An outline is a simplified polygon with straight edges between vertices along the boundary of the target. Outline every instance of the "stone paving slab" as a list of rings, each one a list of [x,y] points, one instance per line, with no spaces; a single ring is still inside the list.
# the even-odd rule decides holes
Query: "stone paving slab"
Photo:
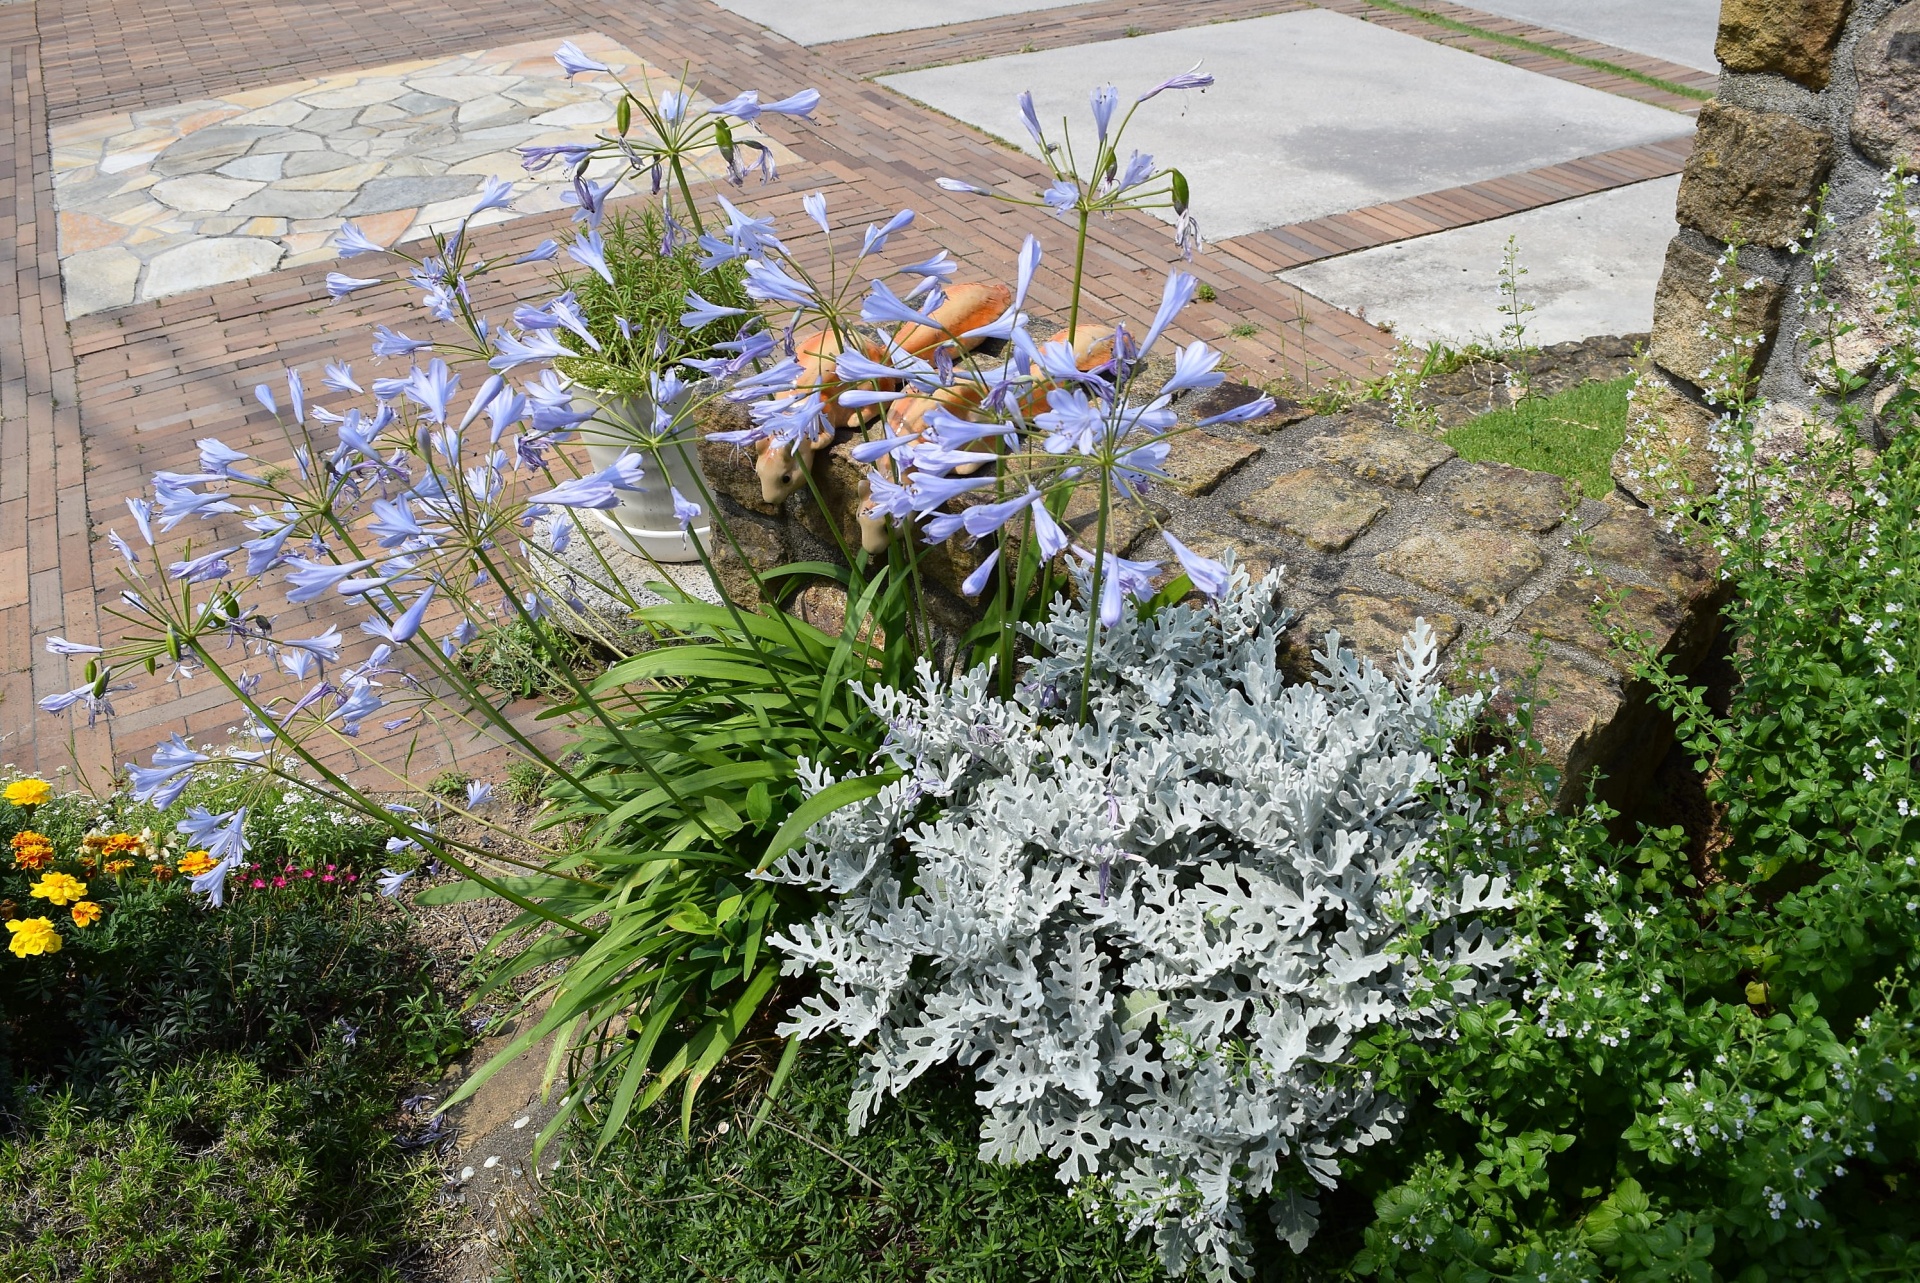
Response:
[[[894,0],[880,5],[863,0],[716,0],[721,6],[804,46],[904,31],[931,28],[1013,14],[1047,10],[1077,4],[1081,0]]]
[[[1486,12],[1521,20],[1709,72],[1718,72],[1719,64],[1714,52],[1721,0],[1475,0],[1474,7]]]
[[[1664,141],[1689,132],[1692,122],[1680,114],[1518,69],[1353,18],[1317,9],[888,76],[880,83],[1032,151],[1013,102],[1019,92],[1032,89],[1043,121],[1072,120],[1077,135],[1089,133],[1086,92],[1109,79],[1133,94],[1198,62],[1220,80],[1212,90],[1156,102],[1134,120],[1129,143],[1187,172],[1207,236],[1230,237],[1625,147]]]
[[[335,257],[332,239],[343,219],[351,219],[383,246],[413,241],[457,225],[488,176],[525,179],[515,147],[577,141],[613,119],[612,82],[604,75],[569,81],[554,60],[550,39],[276,85],[168,106],[96,116],[54,127],[50,142],[68,317],[188,292]],[[631,84],[667,87],[675,81],[604,35],[584,33],[572,37],[582,50],[616,68]],[[549,176],[520,186],[513,208],[482,213],[476,225],[561,209],[566,182]],[[707,158],[698,171],[704,179],[721,177],[719,161]],[[792,152],[776,146],[777,164],[794,163]]]
[[[1522,297],[1537,304],[1526,320],[1535,343],[1548,344],[1608,333],[1634,333],[1651,329],[1655,291],[1666,246],[1677,231],[1674,213],[1678,177],[1646,182],[1420,238],[1324,260],[1281,273],[1280,278],[1420,344],[1443,342],[1456,345],[1496,335],[1505,321],[1499,311],[1498,274],[1508,237],[1515,237],[1526,275],[1521,282]]]

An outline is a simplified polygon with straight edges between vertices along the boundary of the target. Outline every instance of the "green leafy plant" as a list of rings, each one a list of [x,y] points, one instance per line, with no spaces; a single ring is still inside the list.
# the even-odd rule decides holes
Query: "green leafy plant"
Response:
[[[965,1077],[947,1072],[920,1083],[857,1136],[847,1132],[844,1106],[855,1077],[854,1052],[811,1043],[787,1087],[770,1107],[762,1097],[768,1077],[746,1065],[731,1088],[702,1097],[687,1137],[668,1111],[635,1114],[629,1133],[595,1160],[568,1160],[550,1183],[542,1207],[513,1244],[505,1278],[528,1283],[576,1283],[616,1277],[631,1283],[676,1283],[690,1277],[828,1283],[1145,1283],[1162,1277],[1150,1246],[1065,1199],[1047,1166],[1006,1167],[976,1157],[980,1113]]]
[[[838,583],[848,596],[844,627],[837,638],[783,613],[751,613],[695,600],[662,583],[654,587],[674,600],[638,611],[636,620],[667,643],[614,665],[570,711],[584,715],[575,771],[547,783],[548,824],[569,826],[571,850],[542,874],[505,879],[505,886],[539,904],[505,929],[498,941],[535,939],[491,970],[488,985],[499,987],[559,960],[569,965],[528,992],[522,1006],[548,1002],[543,1013],[490,1067],[558,1033],[550,1075],[568,1063],[569,1101],[542,1136],[542,1143],[579,1112],[598,1123],[600,1146],[611,1142],[634,1108],[647,1109],[678,1082],[687,1119],[700,1087],[738,1041],[752,1033],[776,988],[779,965],[764,939],[818,912],[818,896],[753,878],[792,847],[819,816],[881,788],[885,778],[848,782],[817,795],[803,787],[803,762],[845,771],[868,760],[885,732],[859,687],[905,680],[917,648],[905,624],[908,581],[881,566],[868,576],[859,563],[851,569],[821,565],[789,566],[782,578],[820,576]],[[475,883],[422,894],[443,903],[486,893]],[[484,1070],[461,1089],[469,1093],[486,1077]]]
[[[1756,432],[1745,367],[1751,341],[1726,336],[1719,496],[1705,513],[1736,591],[1729,609],[1731,689],[1721,700],[1675,676],[1624,629],[1617,639],[1674,718],[1706,803],[1703,830],[1653,828],[1620,843],[1603,809],[1562,817],[1539,804],[1553,783],[1527,746],[1530,718],[1521,710],[1510,767],[1454,787],[1483,791],[1481,807],[1449,830],[1454,858],[1520,869],[1521,988],[1511,1001],[1460,1020],[1457,1040],[1435,1051],[1377,1040],[1360,1062],[1415,1102],[1401,1170],[1354,1173],[1376,1210],[1351,1269],[1379,1279],[1840,1280],[1914,1276],[1920,1265],[1912,1165],[1920,1140],[1920,812],[1914,801],[1920,656],[1910,624],[1920,612],[1920,444],[1910,392],[1920,367],[1912,339],[1920,312],[1920,246],[1903,181],[1891,184],[1877,231],[1883,306],[1896,340],[1872,374],[1827,371],[1842,391],[1860,393],[1875,376],[1892,388],[1879,427],[1891,440],[1875,457],[1858,452],[1863,397],[1847,402],[1832,433],[1811,432],[1789,452]]]
[[[394,1264],[407,1235],[428,1212],[433,1187],[379,1129],[387,1108],[380,1075],[351,1074],[293,1082],[277,1080],[242,1056],[209,1056],[174,1065],[143,1082],[122,1113],[104,1114],[67,1091],[26,1098],[12,1135],[0,1141],[0,1275],[10,1279],[144,1280],[154,1283],[327,1283],[346,1278],[381,1283],[401,1278]]]
[[[680,324],[689,291],[697,291],[720,307],[749,308],[743,265],[737,261],[703,270],[699,246],[689,238],[669,249],[664,212],[651,205],[608,213],[599,226],[610,280],[594,271],[569,272],[564,280],[598,349],[570,330],[565,338],[576,355],[559,359],[558,370],[590,386],[627,395],[645,395],[649,371],[670,369],[684,359],[709,355],[715,344],[733,338],[738,324],[721,320],[690,330]]]

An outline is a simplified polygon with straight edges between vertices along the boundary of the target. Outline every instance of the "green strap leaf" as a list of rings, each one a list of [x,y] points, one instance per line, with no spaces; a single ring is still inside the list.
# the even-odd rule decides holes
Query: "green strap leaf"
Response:
[[[898,770],[889,769],[874,775],[857,777],[837,782],[804,801],[786,820],[771,840],[755,871],[762,871],[798,844],[810,828],[821,819],[843,807],[873,796],[898,777]]]

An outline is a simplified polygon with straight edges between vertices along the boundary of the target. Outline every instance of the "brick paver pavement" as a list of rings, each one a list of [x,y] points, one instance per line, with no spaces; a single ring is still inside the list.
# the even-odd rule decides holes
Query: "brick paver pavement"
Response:
[[[1037,164],[967,127],[858,78],[827,48],[808,51],[701,0],[606,8],[573,0],[310,0],[235,6],[196,0],[32,0],[0,7],[8,75],[5,243],[16,291],[0,303],[0,444],[9,467],[0,475],[0,607],[7,664],[0,673],[0,759],[46,772],[73,758],[91,769],[141,756],[167,730],[218,734],[229,721],[210,683],[149,688],[123,700],[112,728],[77,729],[72,740],[32,702],[78,682],[78,665],[43,652],[48,635],[93,639],[116,592],[113,554],[89,535],[126,522],[123,502],[157,468],[192,470],[195,438],[215,434],[241,446],[278,434],[249,391],[293,363],[316,375],[322,360],[363,353],[370,324],[419,315],[398,289],[357,304],[326,304],[322,263],[66,322],[62,321],[47,148],[49,123],[528,39],[598,30],[661,66],[689,65],[711,90],[756,87],[779,94],[812,84],[826,95],[818,129],[775,120],[769,127],[801,159],[775,186],[747,193],[757,207],[793,219],[799,191],[826,190],[837,224],[857,226],[904,204],[922,211],[915,238],[950,250],[979,273],[1004,274],[1029,229],[1057,256],[1066,234],[984,200],[947,196],[929,184],[941,172],[1032,189],[1043,184]],[[1393,344],[1385,333],[1271,278],[1288,260],[1279,228],[1203,256],[1194,269],[1220,292],[1217,303],[1192,308],[1185,329],[1220,345],[1251,381],[1303,370],[1362,379],[1383,369]],[[1088,259],[1091,295],[1123,316],[1150,314],[1175,255],[1165,225],[1141,215],[1100,226]],[[1471,221],[1570,196],[1602,178],[1568,172],[1529,192],[1475,184],[1480,204],[1439,194],[1420,215]],[[484,745],[464,740],[424,744],[405,770],[432,775],[455,758],[469,764]],[[482,243],[524,247],[551,231],[561,216],[544,214],[486,230]],[[544,288],[541,268],[510,270],[481,293],[483,305]],[[1149,28],[1169,20],[1166,0],[1143,0],[1106,9],[1107,19]],[[1390,212],[1354,223],[1377,234],[1414,225]],[[1327,7],[1402,21],[1359,0],[1323,0]],[[1658,161],[1642,155],[1615,167],[1623,181]],[[1249,319],[1263,327],[1254,338],[1230,338],[1228,328]],[[1179,6],[1200,22],[1215,16],[1212,3]],[[1239,0],[1221,0],[1219,16],[1246,16]],[[1500,56],[1521,65],[1528,56],[1496,44]],[[1515,31],[1525,25],[1485,18],[1490,27]]]

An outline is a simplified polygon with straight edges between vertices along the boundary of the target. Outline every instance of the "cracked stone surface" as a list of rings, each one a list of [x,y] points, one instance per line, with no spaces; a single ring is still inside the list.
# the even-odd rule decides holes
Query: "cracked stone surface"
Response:
[[[1538,547],[1526,538],[1503,531],[1468,529],[1456,531],[1422,531],[1376,559],[1380,567],[1414,584],[1445,595],[1491,615],[1507,603],[1512,593],[1546,564]]]
[[[517,181],[513,207],[481,214],[475,224],[558,210],[570,185],[556,174],[527,180],[515,148],[583,140],[614,116],[612,80],[595,74],[568,81],[552,57],[558,37],[231,93],[225,97],[96,116],[53,127],[51,154],[67,312],[69,318],[334,258],[333,237],[346,217],[381,246],[413,241],[456,226],[490,175]],[[606,36],[583,32],[573,42],[629,79],[673,80]],[[690,176],[716,180],[723,173],[717,158],[703,158]],[[797,158],[775,144],[775,162],[784,168]],[[735,130],[765,142],[750,125]]]
[[[1302,468],[1276,478],[1265,489],[1235,505],[1234,511],[1248,520],[1291,533],[1322,552],[1342,552],[1388,508],[1378,493],[1324,469]]]

